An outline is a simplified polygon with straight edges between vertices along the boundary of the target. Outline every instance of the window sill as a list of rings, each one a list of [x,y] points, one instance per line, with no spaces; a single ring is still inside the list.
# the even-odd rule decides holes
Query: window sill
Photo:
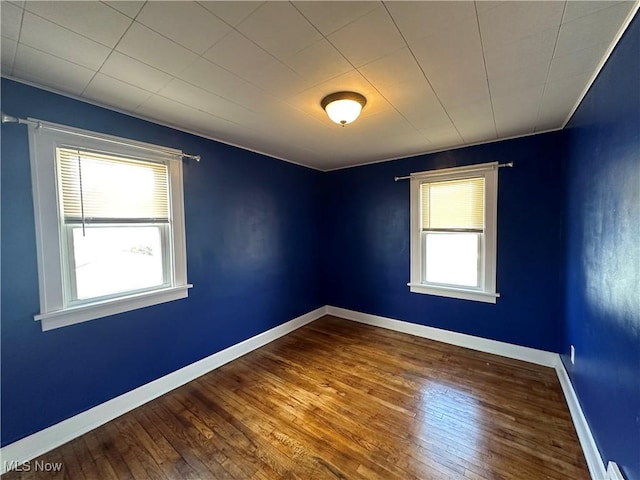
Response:
[[[414,293],[427,294],[452,298],[462,299],[495,304],[500,294],[498,293],[492,293],[473,290],[460,289],[434,286],[422,284],[408,283],[411,292]]]
[[[108,300],[35,315],[34,320],[41,321],[42,330],[45,331],[108,316],[179,299],[188,297],[188,289],[193,287],[192,283],[179,286],[151,291]]]

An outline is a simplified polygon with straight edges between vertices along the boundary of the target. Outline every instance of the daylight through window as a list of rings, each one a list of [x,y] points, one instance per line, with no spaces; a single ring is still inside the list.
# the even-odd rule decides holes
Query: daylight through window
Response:
[[[182,173],[182,152],[128,140],[41,122],[39,127],[29,127],[35,212],[41,311],[37,317],[45,330],[187,297],[186,266]]]
[[[497,178],[497,166],[491,164],[472,167],[463,167],[413,174],[411,199],[412,215],[412,276],[410,286],[413,292],[484,301],[495,302],[495,250]]]

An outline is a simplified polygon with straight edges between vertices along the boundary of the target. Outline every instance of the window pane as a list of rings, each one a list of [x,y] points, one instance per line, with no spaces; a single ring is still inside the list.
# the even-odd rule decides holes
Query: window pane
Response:
[[[157,226],[124,226],[120,227],[87,227],[85,237],[80,226],[72,228],[73,244],[73,251],[75,262],[76,295],[79,300],[109,295],[117,293],[159,286],[164,283],[161,227]]]
[[[478,279],[478,257],[480,234],[472,233],[425,233],[424,243],[426,267],[426,282],[473,287],[479,286]]]

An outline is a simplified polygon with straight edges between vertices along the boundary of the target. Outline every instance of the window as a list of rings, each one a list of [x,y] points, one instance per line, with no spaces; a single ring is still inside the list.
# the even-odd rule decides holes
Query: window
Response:
[[[416,173],[411,175],[411,280],[409,284],[411,292],[466,299],[492,303],[496,303],[496,257],[497,197],[497,163],[454,168]]]
[[[165,148],[42,122],[29,127],[41,309],[35,319],[41,321],[43,330],[47,330],[186,297],[190,286],[186,281],[186,266],[181,151]]]

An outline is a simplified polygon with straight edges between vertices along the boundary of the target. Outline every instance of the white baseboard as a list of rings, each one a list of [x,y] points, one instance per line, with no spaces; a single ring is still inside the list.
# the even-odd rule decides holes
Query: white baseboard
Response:
[[[0,474],[5,473],[7,467],[29,461],[75,438],[219,367],[307,324],[327,314],[358,322],[485,352],[555,368],[593,480],[602,480],[615,477],[607,477],[604,464],[565,368],[558,354],[550,352],[426,326],[331,306],[324,306],[214,354],[88,410],[6,446],[0,449]]]
[[[266,344],[303,326],[327,314],[325,306],[319,308],[207,357],[81,413],[6,446],[0,449],[0,474],[4,473],[9,466],[14,467],[37,457],[166,393]]]
[[[607,467],[607,480],[625,480],[618,466],[615,462],[614,462],[609,461]]]
[[[603,480],[617,477],[608,477],[603,461],[577,397],[574,389],[564,365],[559,355],[556,366],[556,371],[579,439],[589,470],[592,480]]]
[[[469,335],[384,317],[359,312],[331,306],[327,306],[327,314],[333,315],[358,322],[380,327],[438,341],[471,349],[550,367],[556,367],[558,355],[555,353]]]
[[[592,480],[608,480],[607,474],[599,452],[568,375],[559,355],[555,353],[459,333],[398,320],[359,312],[332,306],[326,306],[327,314],[358,322],[447,343],[540,365],[555,368],[583,451],[585,456]],[[617,480],[616,476],[610,477]]]

